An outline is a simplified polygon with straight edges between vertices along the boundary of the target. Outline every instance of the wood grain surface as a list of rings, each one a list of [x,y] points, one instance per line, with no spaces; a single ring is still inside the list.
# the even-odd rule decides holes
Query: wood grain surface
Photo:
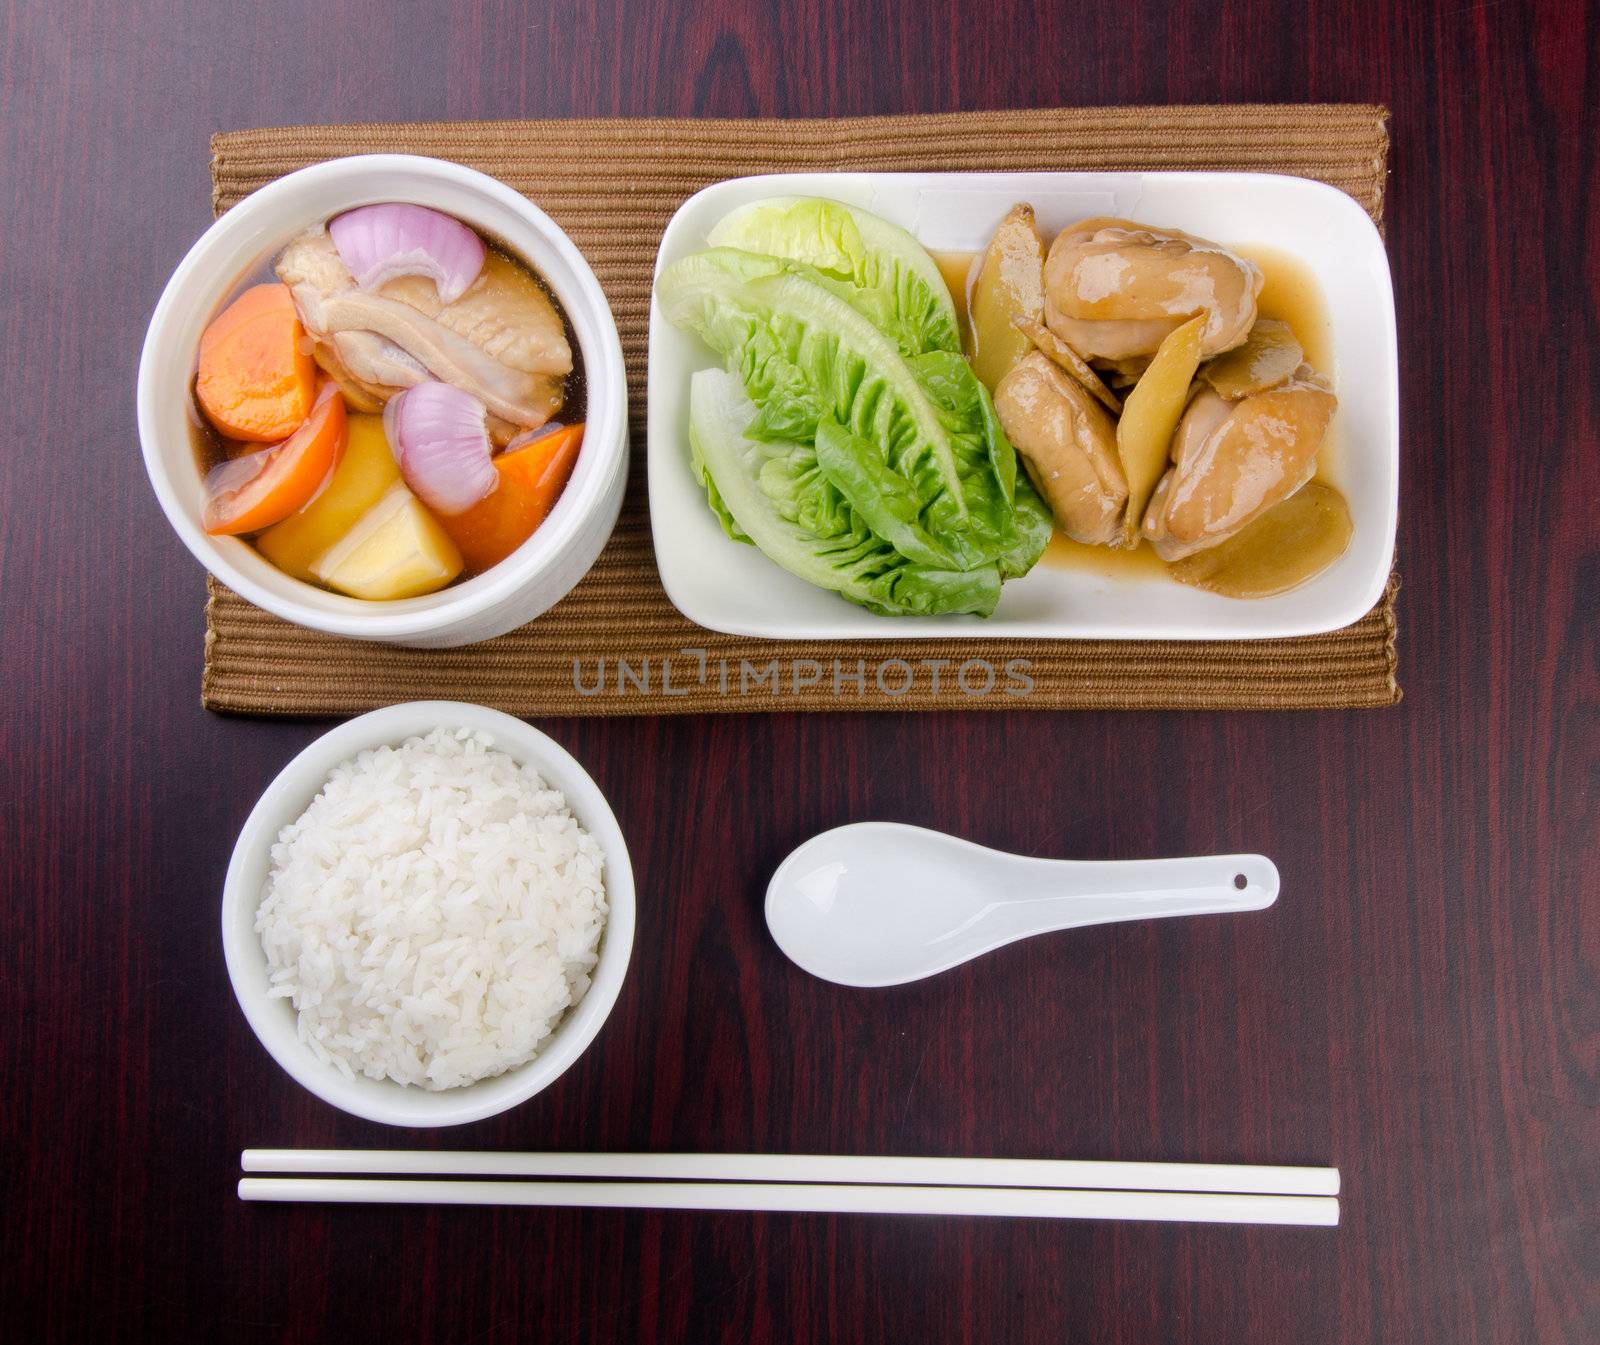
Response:
[[[12,1],[0,18],[0,848],[0,1330],[11,1340],[870,1341],[1586,1342],[1600,1338],[1600,641],[1600,327],[1595,105],[1600,19],[1589,3],[1227,3],[738,5],[728,0],[430,6]],[[825,715],[541,722],[591,769],[618,811],[642,886],[634,966],[607,1029],[560,1083],[511,1114],[442,1136],[401,1135],[342,1117],[295,1086],[258,1047],[231,998],[216,931],[219,887],[235,833],[261,787],[320,726],[214,718],[197,706],[203,576],[165,526],[137,459],[131,387],[141,334],[162,282],[209,216],[204,147],[212,130],[286,122],[625,114],[818,115],[1036,105],[1203,101],[1380,101],[1394,108],[1388,231],[1399,303],[1406,444],[1400,549],[1406,584],[1400,708],[1379,713]],[[242,1146],[401,1143],[492,1147],[871,1152],[1333,1163],[1345,1172],[1344,1223],[1333,1231],[738,1214],[245,1208],[232,1193]],[[817,828],[874,816],[921,823],[1022,852],[1091,857],[1255,849],[1277,859],[1285,895],[1267,914],[1087,931],[1016,946],[929,983],[885,992],[843,992],[795,971],[766,938],[759,899],[775,861]]]

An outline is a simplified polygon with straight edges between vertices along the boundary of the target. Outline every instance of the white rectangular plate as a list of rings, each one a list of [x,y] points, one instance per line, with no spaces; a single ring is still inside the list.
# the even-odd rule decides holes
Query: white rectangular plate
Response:
[[[656,271],[705,246],[706,234],[725,213],[754,199],[785,194],[826,196],[866,208],[906,228],[933,251],[976,251],[1013,203],[1032,202],[1047,240],[1064,225],[1092,215],[1116,215],[1241,246],[1265,246],[1301,259],[1317,278],[1327,305],[1332,376],[1341,406],[1329,436],[1339,444],[1337,481],[1348,498],[1355,526],[1350,548],[1334,566],[1290,593],[1252,601],[1231,600],[1159,578],[1110,577],[1045,563],[1007,584],[993,616],[881,617],[791,576],[754,549],[725,537],[690,469],[687,427],[688,377],[718,360],[695,336],[670,326],[652,301],[648,377],[648,480],[655,555],[666,591],[683,614],[704,627],[733,634],[786,639],[1018,637],[1168,639],[1265,638],[1319,633],[1352,624],[1375,605],[1387,580],[1394,546],[1398,490],[1398,386],[1393,298],[1387,258],[1377,229],[1354,199],[1325,184],[1289,176],[1246,173],[1063,173],[801,173],[731,179],[704,189],[682,205],[663,234]]]

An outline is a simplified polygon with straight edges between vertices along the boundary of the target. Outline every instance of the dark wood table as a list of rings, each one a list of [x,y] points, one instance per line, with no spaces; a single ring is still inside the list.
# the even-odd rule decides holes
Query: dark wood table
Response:
[[[0,602],[0,847],[1,1329],[9,1340],[596,1340],[1592,1341],[1600,1337],[1600,805],[1596,593],[1600,586],[1600,233],[1594,119],[1600,16],[1586,4],[1136,3],[834,6],[644,3],[396,7],[367,0],[272,5],[14,1],[0,25]],[[342,1117],[291,1083],[256,1043],[231,997],[216,930],[220,883],[237,828],[265,782],[324,725],[221,719],[199,709],[203,576],[160,517],[136,451],[132,383],[143,327],[166,275],[208,220],[207,134],[273,122],[602,114],[815,115],[1070,103],[1376,100],[1394,108],[1389,240],[1399,301],[1405,429],[1400,708],[1357,713],[824,715],[540,723],[590,767],[615,804],[641,879],[639,935],[627,985],[599,1041],[555,1087],[507,1116],[422,1141],[481,1147],[1035,1155],[1337,1163],[1348,1192],[1338,1231],[850,1217],[244,1207],[233,1192],[244,1145],[390,1145],[419,1139]],[[798,973],[767,940],[759,902],[775,860],[816,829],[863,817],[918,822],[1019,851],[1082,857],[1261,849],[1282,867],[1284,898],[1266,915],[1110,928],[1029,943],[910,989],[848,993]]]

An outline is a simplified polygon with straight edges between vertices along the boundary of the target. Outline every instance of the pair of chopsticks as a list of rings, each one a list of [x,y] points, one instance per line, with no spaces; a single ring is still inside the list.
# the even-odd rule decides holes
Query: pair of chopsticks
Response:
[[[512,1153],[251,1149],[241,1155],[246,1174],[238,1184],[242,1200],[325,1203],[634,1208],[647,1209],[923,1214],[1329,1226],[1339,1223],[1339,1172],[1335,1168],[1028,1159],[652,1153]]]

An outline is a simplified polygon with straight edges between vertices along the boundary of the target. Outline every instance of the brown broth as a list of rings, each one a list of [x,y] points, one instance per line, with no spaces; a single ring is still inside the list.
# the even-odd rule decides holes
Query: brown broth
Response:
[[[1238,245],[1233,250],[1257,264],[1263,270],[1264,284],[1257,301],[1258,317],[1277,319],[1288,323],[1300,342],[1307,361],[1322,372],[1332,375],[1332,355],[1327,305],[1320,284],[1311,268],[1297,256],[1277,248],[1261,245]]]
[[[1266,245],[1233,245],[1233,250],[1255,262],[1264,272],[1264,285],[1258,300],[1258,317],[1276,318],[1289,324],[1303,348],[1307,362],[1320,371],[1333,377],[1331,330],[1325,296],[1313,270],[1294,254]],[[1040,562],[1055,568],[1078,570],[1097,577],[1135,579],[1170,578],[1166,565],[1145,541],[1132,551],[1081,543],[1056,530]],[[967,282],[978,251],[945,251],[932,253],[954,301],[961,327],[963,350],[970,350],[967,296]],[[1338,486],[1343,456],[1339,436],[1340,423],[1337,412],[1318,455],[1317,478]]]
[[[1128,549],[1082,543],[1057,530],[1053,534],[1040,562],[1053,568],[1076,570],[1099,578],[1136,580],[1169,579],[1167,565],[1155,552],[1147,541],[1141,540],[1136,548]]]
[[[215,467],[235,455],[229,451],[229,443],[217,430],[200,410],[195,390],[196,376],[191,374],[188,400],[186,409],[192,445],[200,472],[204,477]]]
[[[1261,267],[1265,280],[1258,302],[1258,316],[1286,321],[1302,346],[1306,362],[1335,382],[1334,392],[1339,393],[1332,350],[1331,325],[1325,296],[1313,270],[1294,254],[1266,245],[1239,245],[1233,249]],[[1336,487],[1342,483],[1344,458],[1341,419],[1336,411],[1318,453],[1316,477]]]
[[[969,324],[968,283],[972,265],[979,253],[966,251],[936,252],[930,254],[939,268],[954,303],[963,351],[971,358],[971,341]]]
[[[536,268],[523,261],[500,241],[479,231],[487,246],[513,265],[526,272],[549,300],[562,321],[564,334],[572,354],[573,368],[563,381],[563,405],[555,418],[564,424],[572,424],[582,420],[584,414],[572,415],[573,410],[586,413],[587,391],[587,375],[581,345],[565,308],[544,277]]]

